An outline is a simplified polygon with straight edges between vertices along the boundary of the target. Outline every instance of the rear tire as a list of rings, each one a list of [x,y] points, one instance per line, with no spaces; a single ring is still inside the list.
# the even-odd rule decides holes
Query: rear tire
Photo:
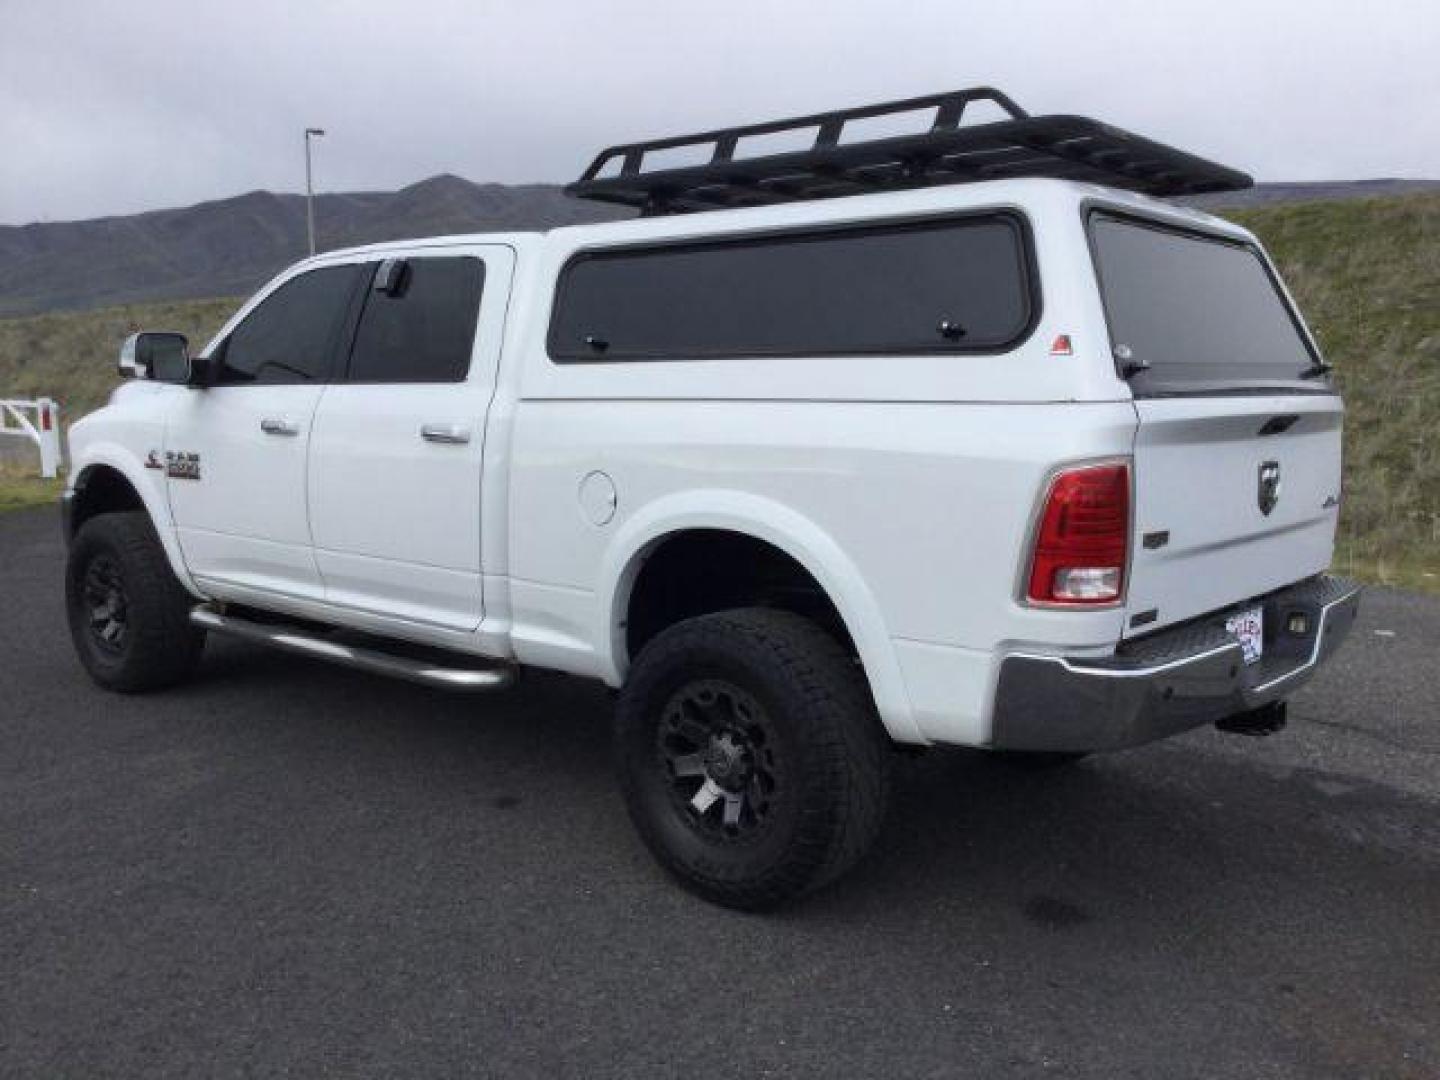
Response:
[[[133,511],[104,514],[87,521],[76,536],[67,558],[66,601],[71,634],[79,659],[92,679],[106,689],[129,693],[159,689],[179,682],[194,672],[202,653],[206,634],[188,621],[194,602],[176,578],[147,514]]]
[[[641,651],[620,696],[615,741],[621,784],[632,820],[655,858],[688,889],[712,901],[740,909],[764,910],[829,882],[853,866],[870,847],[882,824],[888,791],[889,746],[859,666],[833,638],[810,621],[785,611],[742,609],[688,619],[662,632]]]

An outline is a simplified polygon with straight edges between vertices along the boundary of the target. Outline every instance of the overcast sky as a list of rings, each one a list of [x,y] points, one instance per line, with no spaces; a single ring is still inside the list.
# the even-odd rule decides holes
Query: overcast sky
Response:
[[[446,171],[478,181],[568,181],[603,144],[988,83],[1006,90],[1030,111],[1091,114],[1246,169],[1262,180],[1328,180],[1387,176],[1440,177],[1440,0],[1222,0],[1181,4],[1165,0],[803,0],[676,2],[616,0],[243,0],[0,0],[0,223],[63,220],[183,205],[257,189],[303,191],[302,128],[327,128],[315,156],[319,191],[391,189]]]

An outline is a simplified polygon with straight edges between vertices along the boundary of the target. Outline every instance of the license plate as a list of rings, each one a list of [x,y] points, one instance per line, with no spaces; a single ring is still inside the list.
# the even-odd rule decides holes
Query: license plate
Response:
[[[1243,659],[1246,664],[1253,664],[1261,659],[1263,651],[1263,608],[1256,607],[1236,614],[1228,618],[1225,625],[1227,632],[1234,634],[1238,639],[1242,649]]]

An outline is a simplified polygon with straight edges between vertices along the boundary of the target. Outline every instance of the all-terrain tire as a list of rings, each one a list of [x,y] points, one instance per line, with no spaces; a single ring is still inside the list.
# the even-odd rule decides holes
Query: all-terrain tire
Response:
[[[66,603],[71,634],[79,659],[91,678],[102,687],[127,694],[164,688],[180,682],[194,671],[202,654],[206,633],[191,624],[188,617],[194,601],[175,577],[148,515],[142,512],[119,512],[100,515],[84,523],[70,547],[66,573]]]
[[[748,910],[766,909],[825,884],[847,871],[866,853],[880,830],[887,800],[891,751],[860,667],[832,636],[810,621],[785,611],[741,609],[691,618],[658,634],[638,655],[619,700],[615,738],[617,764],[629,813],[645,843],[660,863],[688,889],[716,903]],[[706,783],[722,794],[704,810]],[[705,774],[693,774],[697,757],[707,761]],[[738,798],[733,825],[727,803]]]

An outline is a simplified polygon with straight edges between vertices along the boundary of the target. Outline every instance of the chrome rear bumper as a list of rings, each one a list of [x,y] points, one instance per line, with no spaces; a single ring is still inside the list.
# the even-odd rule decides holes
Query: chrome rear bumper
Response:
[[[1321,575],[1253,601],[1122,645],[1112,657],[1093,659],[1016,653],[1002,660],[992,730],[993,748],[1032,751],[1082,751],[1114,749],[1138,745],[1279,702],[1304,683],[1338,648],[1352,627],[1358,608],[1360,586],[1344,579]],[[1265,635],[1263,659],[1253,665],[1244,663],[1239,641],[1224,629],[1225,618],[1236,610],[1258,605],[1264,608]],[[1289,630],[1293,616],[1305,615],[1306,633]]]

